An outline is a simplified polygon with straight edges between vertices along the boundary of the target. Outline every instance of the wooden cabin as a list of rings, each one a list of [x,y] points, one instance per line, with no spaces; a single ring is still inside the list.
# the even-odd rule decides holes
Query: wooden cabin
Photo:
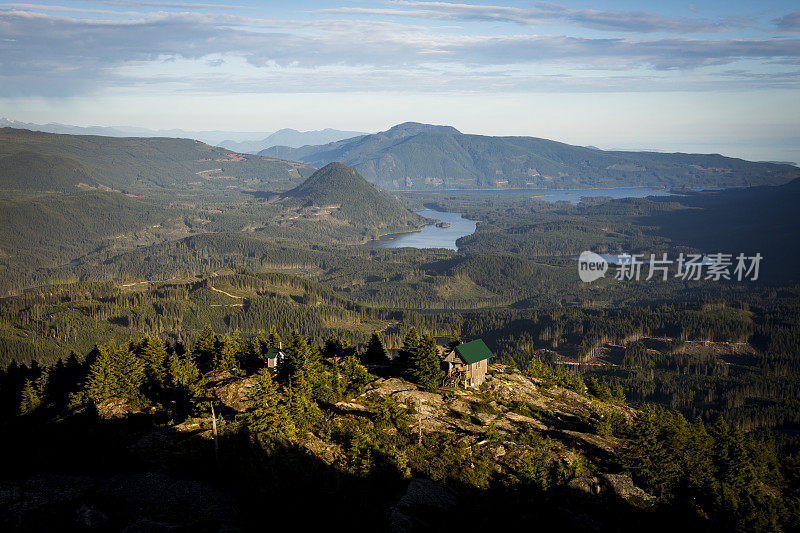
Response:
[[[486,373],[488,369],[488,359],[494,355],[480,338],[469,342],[460,344],[449,351],[445,349],[440,352],[443,357],[442,361],[446,371],[446,381],[461,384],[465,387],[478,387],[484,382]]]
[[[267,368],[272,372],[274,372],[284,363],[285,355],[280,348],[270,348],[265,355],[267,362]]]

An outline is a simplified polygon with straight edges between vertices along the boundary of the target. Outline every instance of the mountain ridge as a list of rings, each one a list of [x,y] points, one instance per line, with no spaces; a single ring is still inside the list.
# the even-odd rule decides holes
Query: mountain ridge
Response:
[[[496,137],[461,133],[456,128],[415,123],[402,123],[385,131],[321,145],[296,148],[278,146],[259,152],[260,155],[301,161],[319,167],[335,160],[357,168],[366,179],[386,189],[417,189],[430,190],[454,188],[525,188],[538,189],[636,186],[655,187],[722,187],[783,184],[800,175],[800,170],[793,166],[754,162],[713,154],[697,154],[598,150],[535,137],[513,136]]]
[[[227,190],[233,185],[241,190],[254,188],[280,190],[291,188],[313,172],[313,168],[304,164],[253,155],[247,156],[190,139],[147,137],[123,137],[59,134],[12,128],[0,128],[0,156],[6,164],[8,173],[0,181],[0,187],[12,189],[26,189],[53,173],[47,168],[58,167],[69,171],[57,181],[69,184],[71,190],[80,183],[136,193],[147,193],[183,190],[196,191]]]
[[[283,128],[259,140],[236,141],[227,139],[215,144],[220,147],[244,153],[255,153],[268,148],[279,145],[297,148],[334,142],[344,139],[365,135],[363,132],[337,130],[330,128],[319,130],[301,131],[290,128]]]

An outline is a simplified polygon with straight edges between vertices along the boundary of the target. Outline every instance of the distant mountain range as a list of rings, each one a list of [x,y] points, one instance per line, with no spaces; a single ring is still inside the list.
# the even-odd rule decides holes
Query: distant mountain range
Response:
[[[53,133],[79,135],[96,135],[116,137],[164,137],[196,139],[206,143],[242,153],[253,153],[277,145],[292,147],[323,144],[364,134],[360,132],[329,129],[302,132],[292,129],[282,129],[276,132],[244,132],[213,130],[193,131],[177,129],[162,130],[125,126],[93,126],[85,127],[55,123],[41,124],[31,123],[0,117],[0,128],[6,127]]]
[[[292,147],[278,146],[263,150],[258,154],[303,162],[319,167],[335,160],[354,167],[368,180],[386,189],[529,188],[536,189],[649,186],[656,187],[723,187],[783,184],[800,175],[800,169],[790,165],[746,161],[717,154],[699,154],[611,151],[599,150],[593,147],[582,147],[534,137],[498,137],[464,134],[452,127],[412,123],[403,123],[383,132],[360,136],[316,146]]]
[[[275,146],[283,146],[297,148],[309,145],[319,145],[364,135],[364,132],[344,131],[327,128],[322,130],[308,131],[303,132],[287,128],[278,131],[260,140],[250,140],[237,142],[233,140],[226,140],[215,144],[221,147],[242,153],[250,153],[255,154],[262,150]]]

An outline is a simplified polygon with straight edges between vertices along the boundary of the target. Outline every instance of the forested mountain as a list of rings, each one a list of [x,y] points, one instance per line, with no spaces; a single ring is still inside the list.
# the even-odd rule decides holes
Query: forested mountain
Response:
[[[365,180],[355,169],[340,163],[330,163],[317,171],[302,184],[286,193],[285,197],[290,201],[296,201],[300,206],[317,208],[321,217],[330,217],[350,225],[371,228],[375,236],[382,234],[405,231],[418,228],[422,225],[422,218],[411,212],[379,189]]]
[[[50,155],[29,151],[22,151],[0,157],[0,189],[12,189],[36,191],[47,191],[74,192],[80,189],[98,188],[99,184],[82,164],[72,158],[55,155]]]
[[[321,145],[366,134],[361,132],[349,131],[344,131],[328,128],[322,130],[306,131],[300,131],[289,128],[284,128],[260,140],[249,140],[243,141],[225,140],[216,144],[221,147],[243,153],[255,153],[274,146],[282,146],[294,148],[311,145]]]
[[[67,263],[84,254],[105,246],[114,247],[121,237],[135,238],[137,234],[153,231],[152,225],[166,230],[165,218],[161,209],[155,204],[116,193],[97,191],[87,191],[61,195],[47,195],[30,199],[0,199],[0,271],[5,277],[7,270],[25,270],[51,266],[71,257]]]
[[[88,187],[99,186],[121,191],[139,194],[155,194],[176,191],[202,192],[234,189],[245,190],[284,190],[290,188],[311,174],[315,170],[307,165],[257,156],[246,156],[188,139],[166,138],[126,138],[91,136],[63,135],[8,128],[1,128],[0,133],[0,164],[3,170],[0,184],[4,189],[75,190],[81,183]]]
[[[669,187],[722,187],[784,183],[800,175],[800,169],[790,165],[751,162],[714,154],[672,154],[649,152],[612,152],[570,145],[549,140],[529,137],[497,137],[463,134],[454,128],[413,123],[404,123],[382,132],[318,146],[307,146],[295,149],[277,146],[260,152],[261,155],[302,161],[319,167],[335,160],[357,168],[368,180],[388,189],[504,188],[560,188],[646,186]]]

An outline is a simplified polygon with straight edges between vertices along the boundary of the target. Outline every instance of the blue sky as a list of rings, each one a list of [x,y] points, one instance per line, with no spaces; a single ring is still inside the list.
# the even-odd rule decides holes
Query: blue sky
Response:
[[[272,131],[283,127],[377,131],[408,120],[452,125],[465,132],[498,135],[529,135],[606,148],[653,148],[672,151],[716,152],[753,159],[800,161],[800,10],[796,2],[693,1],[689,2],[449,2],[395,1],[267,2],[207,0],[201,3],[161,1],[107,0],[87,2],[0,3],[0,114],[20,120],[88,125],[129,125],[159,128]]]

